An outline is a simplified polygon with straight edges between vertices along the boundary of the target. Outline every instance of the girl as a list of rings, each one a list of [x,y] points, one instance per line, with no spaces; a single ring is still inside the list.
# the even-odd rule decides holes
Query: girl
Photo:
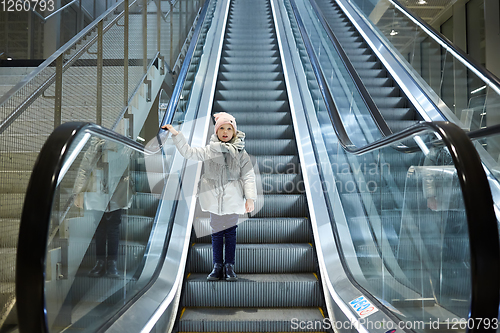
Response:
[[[244,143],[245,133],[237,130],[236,121],[233,116],[224,112],[214,114],[215,120],[215,133],[211,136],[210,144],[204,147],[190,147],[182,133],[177,131],[170,124],[161,127],[171,132],[173,141],[183,157],[200,161],[204,161],[204,173],[200,180],[198,197],[202,211],[210,212],[210,223],[212,230],[212,237],[213,259],[214,268],[207,278],[209,280],[225,279],[229,281],[236,281],[237,277],[234,270],[236,241],[236,229],[239,214],[252,212],[257,195],[254,170],[248,154],[244,149]],[[225,239],[225,263],[223,259],[223,255],[224,237]]]

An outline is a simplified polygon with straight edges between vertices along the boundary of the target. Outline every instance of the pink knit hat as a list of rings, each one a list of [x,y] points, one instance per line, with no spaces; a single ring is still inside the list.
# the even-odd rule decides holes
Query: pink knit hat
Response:
[[[236,121],[234,117],[233,116],[229,114],[224,112],[221,112],[214,115],[215,121],[216,121],[215,126],[215,134],[222,125],[227,124],[231,124],[236,134],[237,128]]]

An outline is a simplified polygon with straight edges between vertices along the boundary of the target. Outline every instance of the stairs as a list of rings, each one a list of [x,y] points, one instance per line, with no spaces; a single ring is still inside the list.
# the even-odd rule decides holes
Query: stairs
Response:
[[[0,86],[0,97],[4,96],[7,92],[19,82],[36,68],[30,67],[0,67],[0,75],[1,79]]]
[[[324,319],[323,312],[324,301],[318,274],[317,260],[312,242],[312,232],[308,217],[308,209],[301,176],[296,145],[271,11],[270,3],[266,0],[253,1],[235,0],[231,2],[212,113],[227,112],[235,116],[239,130],[246,133],[246,151],[256,158],[261,174],[264,193],[256,203],[256,207],[263,206],[255,215],[238,225],[235,269],[239,278],[237,282],[217,281],[207,281],[206,277],[212,268],[212,249],[210,236],[197,239],[194,234],[186,269],[187,275],[181,301],[181,310],[175,329],[179,332],[254,332],[258,331],[277,332],[291,332],[294,328],[291,320],[320,322]],[[209,228],[209,220],[206,213],[198,212],[197,219],[205,228]]]

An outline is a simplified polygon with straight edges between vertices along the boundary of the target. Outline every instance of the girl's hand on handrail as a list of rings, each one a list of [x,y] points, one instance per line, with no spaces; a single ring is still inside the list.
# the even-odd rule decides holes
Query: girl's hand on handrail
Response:
[[[174,129],[172,125],[168,124],[161,127],[161,128],[165,130],[170,131],[173,136],[176,136],[178,133],[178,131]]]

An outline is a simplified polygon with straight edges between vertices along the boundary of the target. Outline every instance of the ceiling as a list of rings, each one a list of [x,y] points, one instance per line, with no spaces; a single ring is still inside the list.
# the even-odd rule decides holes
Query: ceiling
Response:
[[[399,0],[400,3],[427,22],[432,23],[436,18],[440,16],[442,12],[451,7],[458,0]]]

